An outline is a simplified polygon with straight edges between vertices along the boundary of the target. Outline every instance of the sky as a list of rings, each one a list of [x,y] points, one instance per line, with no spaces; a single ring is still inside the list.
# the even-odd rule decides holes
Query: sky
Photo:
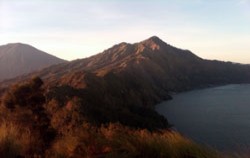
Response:
[[[19,42],[29,44],[41,50],[67,60],[72,60],[87,57],[99,53],[108,48],[118,43],[123,42],[133,43],[138,42],[153,36],[157,36],[167,43],[180,48],[187,49],[191,51],[202,58],[236,62],[243,63],[250,63],[250,0],[147,0],[0,0],[0,45]]]

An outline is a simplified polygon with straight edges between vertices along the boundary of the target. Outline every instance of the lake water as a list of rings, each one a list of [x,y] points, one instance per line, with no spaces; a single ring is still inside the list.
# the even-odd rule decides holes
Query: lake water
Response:
[[[170,123],[182,134],[192,139],[197,142],[222,150],[245,150],[250,149],[250,84],[242,84],[240,85],[230,85],[186,92],[174,95],[172,100],[164,102],[156,106],[156,110],[167,118]]]

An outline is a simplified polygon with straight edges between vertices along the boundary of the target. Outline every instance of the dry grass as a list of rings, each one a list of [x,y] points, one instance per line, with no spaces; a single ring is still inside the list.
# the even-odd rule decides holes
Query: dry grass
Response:
[[[73,130],[66,134],[57,138],[49,150],[44,151],[44,157],[53,158],[131,158],[246,158],[250,156],[247,152],[236,154],[223,154],[211,149],[199,145],[188,139],[183,137],[178,133],[166,130],[151,132],[144,129],[133,129],[117,124],[109,124],[108,126],[94,127],[88,124],[85,124],[80,128]],[[34,138],[30,132],[22,129],[14,124],[3,122],[0,126],[0,158],[14,158],[18,156],[28,155],[32,157],[32,152],[34,156],[35,145],[38,140]]]
[[[17,156],[19,153],[20,155],[22,144],[18,141],[19,139],[19,133],[17,127],[12,124],[8,124],[5,122],[0,125],[0,153],[1,157],[4,157],[9,158]]]
[[[1,122],[0,129],[0,157],[9,158],[17,157],[18,156],[22,155],[26,155],[30,153],[30,152],[34,152],[36,149],[35,143],[36,145],[38,141],[39,142],[29,130],[25,129],[22,128],[12,123],[5,122]]]
[[[86,125],[80,130],[76,131],[65,136],[55,142],[52,149],[53,157],[85,157],[92,158],[99,157],[122,158],[134,158],[132,157],[141,158],[139,157],[148,158],[192,158],[220,158],[219,153],[204,147],[202,147],[183,137],[179,134],[175,132],[171,132],[166,130],[162,131],[155,132],[151,132],[147,130],[136,130],[125,127],[118,124],[111,124],[105,127],[97,128]],[[52,158],[52,155],[48,156]]]

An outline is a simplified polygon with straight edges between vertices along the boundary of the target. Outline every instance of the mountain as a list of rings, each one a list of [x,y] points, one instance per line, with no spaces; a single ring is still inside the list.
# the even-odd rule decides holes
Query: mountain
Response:
[[[41,69],[52,65],[61,63],[65,62],[65,61],[54,56],[50,55],[31,46],[25,44],[17,43],[12,43],[14,44],[9,44],[1,46],[0,47],[0,80],[12,78],[21,75],[33,72],[33,71]]]
[[[51,100],[55,99],[63,105],[72,98],[77,97],[81,99],[81,104],[84,108],[84,115],[88,121],[97,123],[114,122],[120,122],[124,124],[139,127],[155,128],[168,126],[168,123],[152,110],[154,105],[164,100],[171,99],[170,93],[185,91],[193,89],[219,85],[237,83],[250,83],[250,66],[226,62],[206,60],[197,56],[190,51],[177,48],[166,43],[156,36],[154,36],[142,41],[134,44],[124,43],[117,44],[101,53],[88,58],[73,61],[49,67],[31,74],[0,83],[2,87],[6,87],[12,83],[21,81],[35,76],[39,76],[45,81],[44,86],[47,91],[47,100]]]
[[[135,104],[135,100],[137,105],[149,106],[166,99],[170,99],[169,93],[174,92],[179,92],[193,89],[226,84],[237,83],[250,83],[250,66],[228,62],[217,61],[213,60],[206,60],[197,56],[190,51],[177,48],[166,43],[154,35],[153,37],[137,43],[131,44],[123,42],[112,47],[98,54],[88,58],[73,61],[49,67],[31,74],[20,77],[17,79],[9,80],[1,83],[2,88],[16,81],[19,81],[30,78],[32,76],[39,76],[43,79],[46,79],[45,85],[50,88],[60,86],[64,86],[66,85],[76,89],[89,89],[98,91],[101,89],[105,95],[114,93],[114,96],[118,95],[128,102],[133,98],[135,99],[130,104]]]
[[[135,44],[124,43],[117,44],[101,53],[88,58],[77,60],[62,64],[46,68],[33,74],[47,79],[47,85],[68,85],[77,88],[84,88],[90,84],[86,79],[90,76],[100,79],[104,79],[110,75],[114,75],[119,78],[125,79],[126,77],[130,77],[132,82],[137,82],[141,84],[145,82],[147,88],[149,85],[161,91],[165,91],[167,92],[172,91],[176,92],[216,85],[224,84],[249,82],[250,71],[250,66],[228,62],[217,61],[213,60],[205,60],[193,54],[192,52],[174,47],[166,43],[156,36],[150,38]],[[30,74],[19,79],[29,78]],[[5,84],[18,80],[9,81],[5,82]]]
[[[0,127],[1,131],[14,131],[15,140],[20,139],[6,147],[0,154],[8,152],[15,149],[18,143],[21,148],[15,152],[29,157],[36,155],[43,157],[148,157],[198,157],[194,154],[210,156],[208,152],[204,155],[199,146],[189,148],[190,143],[179,136],[173,137],[174,132],[169,130],[171,124],[154,110],[154,105],[164,100],[171,99],[172,92],[179,92],[212,86],[236,83],[250,83],[250,66],[228,62],[206,60],[197,56],[190,51],[177,48],[166,43],[155,36],[135,44],[121,43],[91,57],[51,66],[35,72],[0,82],[0,123],[4,125]],[[169,145],[159,143],[163,142],[169,142]],[[175,155],[181,152],[185,155]],[[8,136],[5,140],[12,140]],[[161,147],[172,147],[166,149]],[[163,156],[162,151],[166,152]]]

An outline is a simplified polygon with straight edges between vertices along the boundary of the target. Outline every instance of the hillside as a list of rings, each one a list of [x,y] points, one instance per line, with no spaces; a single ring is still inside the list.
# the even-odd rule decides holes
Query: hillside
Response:
[[[188,140],[178,136],[171,141],[170,123],[162,116],[155,112],[154,105],[164,100],[171,99],[170,93],[184,91],[199,88],[232,83],[250,83],[250,66],[226,62],[205,60],[195,55],[188,50],[179,49],[168,44],[154,36],[141,42],[132,44],[124,43],[117,44],[101,53],[91,57],[51,66],[36,72],[13,79],[1,82],[0,119],[15,127],[18,132],[26,136],[27,132],[20,129],[28,129],[34,134],[27,144],[25,149],[20,150],[21,155],[29,155],[34,154],[43,155],[58,154],[57,157],[81,157],[81,155],[88,155],[85,157],[165,157],[162,155],[169,155],[169,157],[216,157],[208,155],[207,150],[193,144]],[[121,137],[120,133],[124,132],[131,133],[131,137]],[[12,127],[6,126],[1,127],[7,130]],[[144,151],[148,151],[147,155],[143,155]],[[15,139],[21,135],[14,135]],[[127,144],[123,143],[127,139]],[[175,150],[170,147],[174,146]]]
[[[198,57],[188,50],[185,50],[174,47],[166,43],[157,37],[155,36],[135,44],[123,43],[117,44],[101,53],[88,58],[77,60],[62,64],[49,67],[26,76],[0,83],[3,88],[16,81],[20,81],[28,79],[32,76],[39,76],[43,79],[46,79],[45,85],[51,87],[67,85],[77,89],[86,89],[90,86],[93,91],[95,85],[104,86],[105,90],[118,89],[124,92],[120,95],[131,97],[128,91],[131,90],[137,93],[135,97],[137,99],[139,94],[144,98],[151,99],[149,104],[147,100],[142,105],[151,105],[164,99],[169,99],[168,92],[179,92],[199,88],[224,84],[237,83],[248,83],[250,80],[250,66],[226,62],[206,60]],[[95,87],[99,90],[100,88]]]
[[[153,111],[153,105],[162,101],[171,99],[170,93],[175,92],[179,92],[199,88],[232,83],[250,83],[250,66],[226,62],[205,60],[193,54],[192,52],[174,47],[166,43],[154,35],[150,38],[135,44],[121,43],[114,46],[97,55],[87,58],[73,61],[49,67],[31,74],[7,81],[1,83],[1,86],[5,88],[12,83],[28,79],[34,76],[40,76],[44,81],[44,87],[49,101],[54,99],[62,104],[66,104],[68,100],[78,96],[81,100],[81,105],[86,108],[84,114],[87,120],[96,124],[111,122],[119,122],[130,126],[152,128],[161,128],[169,126],[167,121]],[[126,118],[135,118],[133,119],[129,120]]]
[[[63,94],[74,91],[62,91],[71,89],[61,89],[56,96],[50,96],[46,95],[46,90],[42,87],[43,83],[40,78],[35,77],[29,81],[12,86],[1,98],[0,115],[0,156],[8,158],[25,157],[68,158],[96,158],[100,157],[105,158],[118,158],[122,157],[127,158],[135,158],[140,157],[149,158],[153,157],[158,158],[163,158],[167,157],[174,158],[185,158],[189,157],[210,158],[218,158],[222,156],[220,153],[205,147],[196,144],[190,140],[167,128],[159,127],[158,123],[149,121],[159,121],[163,123],[164,120],[151,111],[142,108],[137,111],[129,111],[129,108],[119,107],[110,107],[107,109],[101,107],[106,105],[100,105],[101,113],[95,113],[93,119],[97,121],[106,114],[111,114],[120,117],[127,117],[125,122],[121,124],[109,122],[100,124],[97,126],[95,121],[91,120],[88,116],[92,115],[88,109],[90,107],[85,104],[80,96],[75,96],[71,98],[67,95]],[[57,98],[58,95],[62,97],[65,102]],[[140,128],[148,126],[151,130]],[[131,124],[125,127],[124,123]],[[136,127],[134,123],[139,123]],[[80,95],[75,92],[74,95]]]
[[[33,72],[33,71],[42,69],[43,68],[50,66],[54,64],[57,64],[65,62],[65,61],[54,56],[50,55],[31,46],[25,44],[17,43],[12,43],[14,44],[9,44],[1,46],[0,47],[0,80],[9,79],[21,75]]]

